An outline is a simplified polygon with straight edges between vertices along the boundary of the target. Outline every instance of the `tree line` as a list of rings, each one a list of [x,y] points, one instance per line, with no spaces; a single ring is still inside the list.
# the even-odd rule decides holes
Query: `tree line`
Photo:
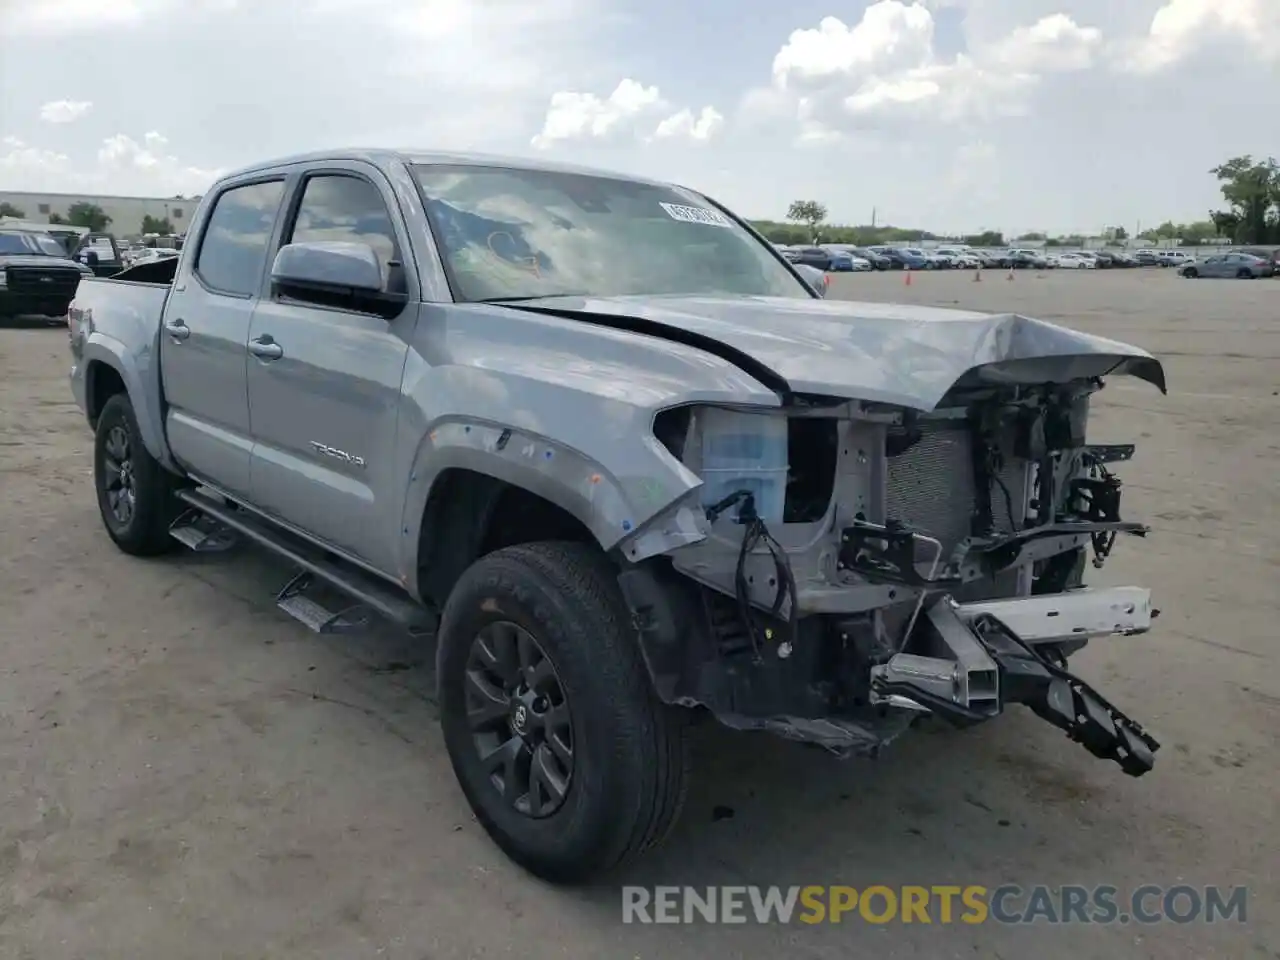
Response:
[[[1256,161],[1250,154],[1232,158],[1209,171],[1218,181],[1226,208],[1210,211],[1204,220],[1187,223],[1167,222],[1142,230],[1139,239],[1153,244],[1161,240],[1178,240],[1189,246],[1221,239],[1241,245],[1280,245],[1280,163],[1274,157]],[[827,207],[817,200],[797,200],[790,205],[784,222],[765,220],[751,222],[771,242],[787,244],[840,243],[862,246],[942,239],[961,241],[975,247],[1001,247],[1007,242],[1001,231],[987,231],[962,237],[942,236],[923,229],[892,226],[852,226],[827,224]],[[1039,241],[1048,246],[1083,246],[1086,237],[1078,235],[1054,237],[1033,231],[1013,238],[1013,242]],[[1105,236],[1116,241],[1127,241],[1129,234],[1122,226],[1108,229]]]
[[[70,205],[65,215],[54,211],[47,216],[50,225],[67,225],[86,228],[91,232],[98,233],[105,232],[114,220],[99,206],[85,201],[81,201]],[[139,233],[167,235],[175,232],[169,218],[144,215],[141,222]],[[6,201],[0,203],[0,217],[26,218],[25,211]]]

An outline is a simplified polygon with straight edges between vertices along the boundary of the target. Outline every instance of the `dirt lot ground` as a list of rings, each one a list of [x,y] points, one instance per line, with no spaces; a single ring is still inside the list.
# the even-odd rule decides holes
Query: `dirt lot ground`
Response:
[[[90,435],[68,396],[66,333],[48,328],[0,329],[0,957],[11,958],[433,958],[943,958],[1278,958],[1280,694],[1276,625],[1280,620],[1280,282],[1184,282],[1161,270],[1107,274],[917,275],[909,289],[898,275],[836,277],[833,296],[1017,311],[1142,344],[1166,359],[1172,394],[1116,381],[1104,393],[1094,439],[1138,442],[1139,457],[1125,468],[1128,513],[1155,524],[1149,542],[1125,541],[1100,580],[1153,586],[1163,613],[1150,635],[1097,643],[1078,658],[1079,669],[1165,741],[1154,773],[1135,782],[1022,712],[968,733],[930,732],[906,739],[882,762],[839,764],[816,752],[708,728],[698,738],[699,774],[675,841],[626,879],[643,884],[1112,884],[1125,890],[1144,883],[1248,885],[1251,896],[1246,924],[1064,927],[873,925],[742,927],[622,926],[617,886],[568,893],[537,884],[507,863],[472,820],[447,765],[430,697],[429,650],[392,634],[320,640],[275,611],[271,598],[287,572],[261,554],[142,563],[115,553],[101,529],[90,485]]]

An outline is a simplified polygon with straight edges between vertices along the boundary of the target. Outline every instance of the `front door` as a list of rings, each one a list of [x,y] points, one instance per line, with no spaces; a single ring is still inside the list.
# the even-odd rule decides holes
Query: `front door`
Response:
[[[398,474],[394,458],[401,383],[416,314],[412,303],[395,319],[283,297],[274,292],[257,307],[249,334],[248,388],[254,444],[252,474],[253,501],[258,507],[381,571],[395,572],[400,523],[399,510],[407,478]],[[371,245],[386,264],[399,263],[407,245],[388,213],[391,192],[374,171],[320,168],[301,178],[294,220],[285,224],[280,242],[353,241]]]
[[[250,496],[251,435],[246,380],[246,345],[275,223],[284,193],[284,180],[277,179],[233,185],[218,194],[200,230],[201,240],[176,275],[164,312],[160,357],[165,396],[168,402],[167,435],[175,459],[197,478],[211,481],[232,495]]]

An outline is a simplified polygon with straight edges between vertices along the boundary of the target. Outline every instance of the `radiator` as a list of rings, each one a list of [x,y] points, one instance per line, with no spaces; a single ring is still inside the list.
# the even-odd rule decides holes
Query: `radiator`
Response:
[[[905,453],[887,460],[886,487],[886,518],[905,522],[916,532],[936,539],[943,544],[944,557],[949,556],[959,542],[970,534],[974,500],[974,483],[971,456],[971,444],[967,423],[957,420],[922,423],[923,437]],[[995,474],[1009,490],[1013,520],[1022,523],[1027,495],[1025,462],[1012,457],[1008,443],[1002,444],[1006,463]],[[1009,596],[1017,592],[1017,571],[1009,571],[990,581],[966,587],[967,593]],[[995,533],[1013,532],[1009,508],[998,483],[994,485],[989,497]]]

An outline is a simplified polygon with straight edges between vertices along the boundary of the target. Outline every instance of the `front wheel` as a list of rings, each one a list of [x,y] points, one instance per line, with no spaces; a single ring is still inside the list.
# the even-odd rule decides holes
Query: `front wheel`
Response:
[[[577,883],[619,866],[664,839],[678,817],[687,783],[687,757],[682,716],[656,699],[612,565],[593,545],[543,542],[507,548],[485,556],[466,571],[450,595],[441,619],[438,659],[441,719],[445,742],[458,781],[479,822],[509,858],[551,883]]]
[[[113,396],[104,404],[96,423],[94,451],[94,481],[101,517],[109,536],[123,552],[136,556],[153,556],[168,552],[176,546],[168,530],[178,511],[178,502],[174,496],[179,480],[151,456],[142,441],[135,414],[128,396],[122,393]]]

